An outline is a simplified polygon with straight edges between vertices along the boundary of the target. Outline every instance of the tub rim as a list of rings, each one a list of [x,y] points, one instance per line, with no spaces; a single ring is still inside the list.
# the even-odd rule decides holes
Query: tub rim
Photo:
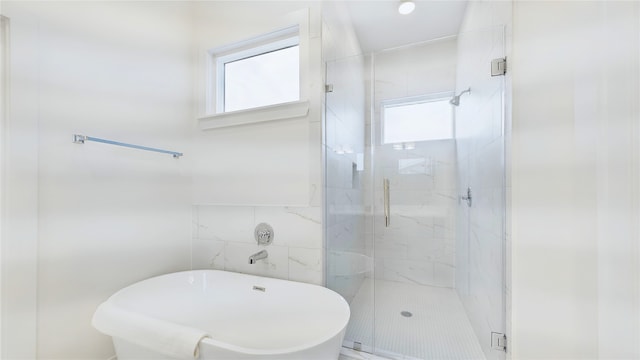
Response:
[[[333,332],[328,336],[323,337],[319,340],[309,342],[299,345],[286,348],[270,349],[269,350],[256,348],[244,347],[216,340],[212,337],[205,337],[199,342],[198,346],[203,343],[223,349],[244,354],[253,355],[270,355],[287,354],[309,349],[320,345],[330,340],[346,330],[351,314],[350,306],[346,300],[338,293],[328,288],[319,285],[289,280],[242,273],[224,270],[212,269],[193,269],[162,274],[141,280],[120,289],[109,297],[106,301],[109,302],[115,301],[116,297],[126,290],[142,283],[150,280],[182,274],[186,275],[196,273],[215,272],[236,274],[244,277],[266,279],[270,281],[292,283],[297,286],[301,285],[306,286],[317,287],[334,294],[339,302],[345,305],[346,313],[346,320],[342,321],[342,325],[337,332]],[[161,319],[163,321],[174,324],[199,329],[188,325],[178,324],[172,321]],[[113,305],[125,311],[131,311],[114,303]],[[157,319],[158,318],[142,313],[138,313],[139,315]],[[120,338],[125,341],[129,340]]]

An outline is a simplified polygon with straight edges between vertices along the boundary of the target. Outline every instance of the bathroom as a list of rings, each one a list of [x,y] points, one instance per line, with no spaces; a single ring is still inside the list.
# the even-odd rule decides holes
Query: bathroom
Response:
[[[623,1],[416,1],[414,12],[398,14],[399,1],[2,1],[0,356],[4,359],[110,359],[115,356],[110,338],[90,326],[96,308],[116,291],[148,277],[194,269],[214,269],[320,285],[340,293],[351,304],[351,324],[347,327],[341,357],[356,358],[514,358],[514,359],[640,358],[640,3]],[[299,93],[285,105],[221,114],[215,94],[212,55],[274,31],[295,32],[299,43]],[[384,142],[383,112],[408,99],[407,105],[428,100],[444,101],[454,122],[448,140]],[[440,304],[457,304],[454,316],[466,325],[453,328],[451,335],[442,326],[460,323],[420,298],[423,289],[448,293]],[[74,143],[73,134],[180,152],[179,157],[95,142]],[[269,246],[258,245],[253,236],[257,224],[270,224],[275,234]],[[506,58],[506,73],[491,76],[492,60]],[[492,349],[492,333],[506,335],[506,349]],[[248,257],[266,249],[268,256],[249,265]]]

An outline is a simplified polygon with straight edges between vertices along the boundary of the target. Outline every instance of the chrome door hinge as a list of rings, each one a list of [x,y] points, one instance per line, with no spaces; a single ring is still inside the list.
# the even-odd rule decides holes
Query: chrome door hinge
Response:
[[[354,340],[353,350],[360,351],[362,351],[362,344],[359,342],[355,342]]]
[[[330,93],[333,92],[333,84],[326,84],[325,87],[325,91],[326,93]]]
[[[506,353],[506,339],[507,341],[506,335],[502,333],[492,332],[491,335],[491,348],[494,350],[505,351]]]
[[[506,56],[505,58],[501,58],[493,59],[491,62],[491,76],[501,76],[506,74],[507,68],[507,61]]]

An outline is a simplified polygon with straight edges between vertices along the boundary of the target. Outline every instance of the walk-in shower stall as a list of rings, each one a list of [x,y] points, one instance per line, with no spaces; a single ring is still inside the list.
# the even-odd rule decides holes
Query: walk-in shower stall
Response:
[[[363,55],[347,51],[326,57],[326,89],[324,125],[325,175],[325,208],[326,274],[327,286],[343,295],[350,304],[352,313],[344,346],[393,358],[439,359],[504,359],[505,309],[505,81],[502,75],[505,52],[504,28],[499,26]]]

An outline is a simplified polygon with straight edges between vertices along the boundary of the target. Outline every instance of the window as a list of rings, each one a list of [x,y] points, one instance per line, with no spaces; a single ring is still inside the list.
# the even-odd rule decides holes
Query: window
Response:
[[[300,100],[300,59],[298,27],[279,31],[226,47],[212,53],[216,70],[215,93],[215,108],[217,113],[230,112],[296,101]]]
[[[454,138],[453,123],[453,111],[452,106],[449,102],[450,96],[445,97],[442,93],[435,96],[427,96],[416,98],[394,100],[383,103],[382,107],[383,125],[383,144],[412,142],[419,141],[449,139]]]

